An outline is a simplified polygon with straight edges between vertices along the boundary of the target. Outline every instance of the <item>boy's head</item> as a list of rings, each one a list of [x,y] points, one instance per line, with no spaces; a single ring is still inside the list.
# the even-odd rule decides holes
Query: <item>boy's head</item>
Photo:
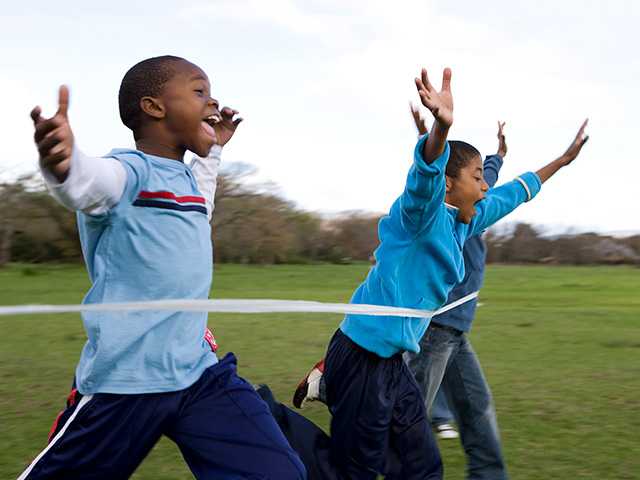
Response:
[[[476,211],[474,205],[485,197],[488,186],[484,179],[482,158],[478,150],[470,144],[460,141],[449,141],[450,155],[446,170],[446,202],[458,208],[458,221],[469,224]]]
[[[144,60],[133,66],[124,76],[119,90],[119,107],[121,120],[133,133],[136,140],[144,138],[146,142],[155,142],[178,152],[188,150],[205,157],[216,140],[215,132],[212,125],[220,119],[217,101],[210,96],[210,84],[207,75],[197,66],[180,57],[170,56],[161,56]]]

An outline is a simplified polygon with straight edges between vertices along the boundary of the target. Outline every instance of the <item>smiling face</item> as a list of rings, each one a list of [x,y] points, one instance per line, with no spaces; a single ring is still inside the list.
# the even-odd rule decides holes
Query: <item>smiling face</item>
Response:
[[[191,151],[202,157],[206,156],[214,143],[216,143],[216,135],[212,125],[221,118],[218,101],[210,97],[210,83],[208,77],[199,67],[186,61],[180,61],[175,66],[175,73],[165,84],[158,99],[164,110],[163,121],[165,130],[177,148]]]
[[[486,192],[489,188],[483,177],[483,163],[479,154],[474,156],[459,168],[455,176],[446,175],[446,202],[458,208],[458,221],[468,224],[476,213],[475,204],[484,198]]]

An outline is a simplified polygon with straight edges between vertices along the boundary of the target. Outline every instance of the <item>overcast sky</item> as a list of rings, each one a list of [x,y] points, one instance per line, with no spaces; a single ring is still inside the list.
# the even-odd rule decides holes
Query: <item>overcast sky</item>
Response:
[[[505,181],[524,171],[536,169],[565,151],[583,119],[589,117],[590,140],[578,160],[547,183],[539,197],[513,214],[509,219],[553,226],[561,225],[603,231],[640,230],[639,200],[640,157],[636,143],[639,135],[640,3],[631,0],[587,1],[421,1],[283,0],[133,1],[112,0],[93,5],[85,1],[35,1],[6,4],[0,20],[2,111],[0,118],[3,146],[0,175],[5,178],[35,169],[37,161],[28,111],[40,103],[48,116],[55,111],[58,85],[65,82],[71,89],[70,117],[79,146],[88,154],[101,155],[113,148],[133,145],[129,131],[118,121],[117,92],[123,73],[138,60],[161,54],[180,55],[201,66],[211,78],[213,97],[240,110],[245,121],[223,154],[223,161],[243,161],[258,167],[258,179],[277,183],[282,194],[303,208],[327,212],[351,209],[385,212],[403,188],[416,137],[408,111],[408,100],[417,100],[413,79],[424,65],[439,88],[443,66],[452,67],[455,122],[449,137],[474,143],[484,155],[496,152],[496,120],[505,120],[509,150],[501,177]]]

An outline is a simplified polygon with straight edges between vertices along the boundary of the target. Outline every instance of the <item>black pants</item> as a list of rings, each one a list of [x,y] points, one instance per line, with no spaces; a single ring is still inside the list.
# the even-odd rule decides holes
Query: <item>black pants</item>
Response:
[[[327,388],[327,402],[332,415],[331,438],[308,420],[275,401],[268,390],[264,387],[258,391],[269,405],[279,425],[293,448],[300,456],[307,469],[309,480],[358,479],[376,479],[379,474],[386,474],[387,479],[420,480],[436,480],[442,478],[442,465],[438,449],[427,420],[423,399],[412,375],[399,354],[389,358],[382,358],[357,346],[339,330],[331,340],[325,360],[325,377]]]
[[[442,479],[442,465],[438,448],[428,422],[423,399],[418,386],[400,354],[385,359],[358,346],[338,329],[330,343],[325,360],[325,378],[327,389],[327,403],[332,414],[331,431],[331,459],[348,478],[367,479],[376,479],[378,474],[387,472],[387,478],[407,479]]]

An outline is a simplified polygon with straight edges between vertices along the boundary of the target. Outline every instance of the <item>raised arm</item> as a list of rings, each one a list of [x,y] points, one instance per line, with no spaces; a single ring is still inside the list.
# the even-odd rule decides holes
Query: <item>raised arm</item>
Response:
[[[42,110],[38,105],[30,113],[34,125],[34,138],[39,154],[39,162],[41,169],[49,171],[60,183],[65,181],[69,171],[74,143],[74,137],[68,119],[69,91],[67,86],[61,86],[59,90],[58,109],[53,117],[46,119],[41,116]]]
[[[504,134],[504,130],[505,122],[498,121],[498,130],[497,137],[499,141],[498,148],[496,154],[487,156],[485,159],[483,166],[483,177],[489,187],[493,187],[497,182],[500,170],[502,166],[505,155],[506,157],[507,149],[506,138]]]
[[[48,119],[42,118],[40,107],[35,107],[31,113],[35,129],[34,139],[39,153],[39,164],[46,183],[52,195],[60,203],[70,210],[78,210],[91,215],[102,214],[119,202],[126,184],[126,173],[124,167],[116,160],[111,158],[91,157],[86,156],[77,148],[68,118],[69,90],[65,85],[59,88],[59,106],[55,115]]]
[[[495,188],[490,189],[487,193],[485,198],[476,204],[476,214],[471,221],[468,236],[479,234],[502,218],[509,214],[519,206],[535,197],[540,190],[541,186],[540,180],[536,174],[529,172],[518,177],[512,181]]]
[[[81,211],[89,215],[99,215],[105,213],[117,204],[121,199],[126,186],[127,176],[125,169],[119,161],[113,158],[90,157],[82,153],[75,145],[70,161],[70,167],[65,181],[61,183],[47,169],[41,169],[44,179],[50,193],[57,201],[70,210]]]
[[[453,100],[450,86],[452,73],[449,68],[444,68],[441,90],[438,92],[429,81],[427,70],[423,68],[421,74],[421,78],[416,78],[415,81],[422,104],[430,110],[435,119],[428,140],[424,143],[422,155],[425,163],[430,164],[444,153],[449,127],[453,124]]]
[[[483,231],[514,210],[522,203],[530,200],[537,195],[543,183],[553,175],[561,168],[571,163],[577,157],[589,137],[583,134],[587,124],[587,120],[585,120],[572,143],[565,153],[539,170],[535,174],[530,172],[518,177],[513,181],[499,187],[490,190],[485,198],[476,205],[477,214],[473,217],[469,231],[469,236]]]
[[[392,213],[399,209],[401,223],[404,229],[412,234],[416,234],[427,226],[438,208],[442,206],[445,194],[445,171],[448,158],[448,146],[446,140],[446,135],[453,119],[452,114],[452,98],[450,90],[451,71],[446,68],[443,74],[443,83],[441,92],[437,92],[428,79],[427,72],[424,68],[421,73],[421,78],[416,78],[415,83],[423,105],[430,109],[435,118],[431,133],[426,135],[426,122],[422,120],[416,108],[412,106],[412,114],[420,135],[425,133],[419,140],[414,151],[414,162],[408,174],[405,189],[397,203],[392,209]]]
[[[582,148],[589,138],[588,135],[583,134],[588,123],[588,119],[585,119],[578,132],[574,140],[565,153],[536,172],[539,177],[541,182],[544,183],[562,168],[573,162],[580,152]]]
[[[498,130],[497,137],[499,142],[498,147],[496,154],[503,158],[506,156],[508,149],[506,142],[506,138],[504,132],[504,127],[507,122],[502,122],[498,121]]]

